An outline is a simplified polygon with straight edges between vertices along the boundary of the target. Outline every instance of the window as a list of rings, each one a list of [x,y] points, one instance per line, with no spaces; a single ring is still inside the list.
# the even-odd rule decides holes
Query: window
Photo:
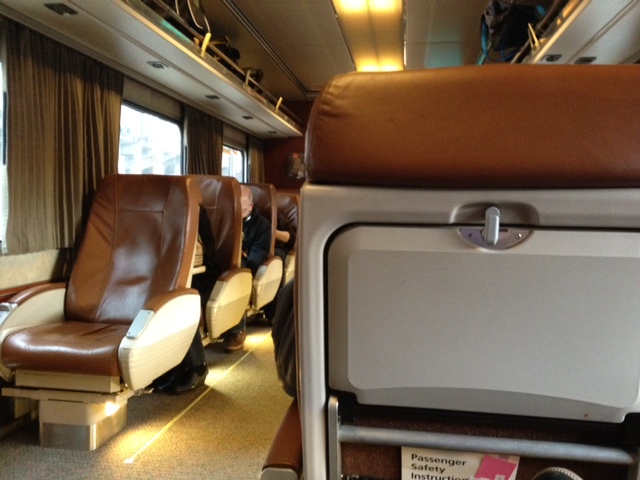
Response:
[[[178,123],[124,104],[121,112],[120,135],[120,145],[118,169],[118,173],[137,174],[155,174],[178,175],[182,174],[182,144],[181,131]]]
[[[239,182],[244,183],[246,180],[246,171],[245,152],[230,146],[224,144],[223,148],[222,159],[222,175],[235,177]]]

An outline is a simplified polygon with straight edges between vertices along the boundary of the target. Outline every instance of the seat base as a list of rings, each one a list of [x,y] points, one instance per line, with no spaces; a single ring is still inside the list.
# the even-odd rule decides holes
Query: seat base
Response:
[[[14,398],[0,397],[0,438],[4,437],[24,426],[37,418],[38,406],[37,402],[30,399],[20,398]]]
[[[38,415],[40,422],[40,446],[49,447],[80,450],[94,450],[124,429],[126,425],[128,399],[135,393],[129,389],[114,393],[76,392],[60,390],[6,387],[2,389],[3,398],[12,397],[23,400],[28,399],[33,402],[38,401]]]
[[[125,428],[127,417],[127,404],[121,405],[112,415],[108,404],[82,404],[60,401],[41,401],[39,406],[40,418],[40,427],[39,434],[40,446],[47,447],[77,450],[93,450],[99,447]],[[59,423],[62,416],[66,420],[76,421],[81,424]],[[68,419],[70,410],[73,409],[72,416]],[[91,423],[85,423],[86,419]]]

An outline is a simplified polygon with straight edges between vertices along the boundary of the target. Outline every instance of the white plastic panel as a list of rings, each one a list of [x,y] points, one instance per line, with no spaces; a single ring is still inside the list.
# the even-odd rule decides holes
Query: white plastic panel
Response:
[[[565,20],[557,20],[551,27],[549,32],[541,37],[542,48],[525,58],[524,63],[549,63],[548,56],[561,56],[551,63],[558,64],[576,63],[580,58],[594,57],[593,64],[612,64],[633,62],[639,51],[639,32],[637,26],[640,15],[640,2],[636,0],[582,0],[569,3],[574,8]]]
[[[536,230],[518,246],[499,252],[477,248],[463,241],[455,227],[360,226],[348,228],[334,238],[328,252],[328,333],[329,385],[335,389],[354,392],[362,403],[620,422],[627,412],[639,410],[640,359],[640,233],[630,232],[571,230]]]

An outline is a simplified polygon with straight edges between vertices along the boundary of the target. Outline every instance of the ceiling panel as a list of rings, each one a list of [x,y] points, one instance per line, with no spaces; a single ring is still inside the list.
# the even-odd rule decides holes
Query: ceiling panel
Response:
[[[188,103],[194,104],[260,136],[279,135],[300,134],[288,124],[279,131],[281,118],[274,124],[271,117],[281,115],[277,108],[271,108],[263,98],[254,99],[256,93],[245,87],[242,81],[213,59],[203,63],[193,43],[185,38],[176,43],[164,41],[167,34],[153,24],[161,17],[145,17],[128,26],[146,7],[138,0],[57,0],[62,3],[72,5],[82,13],[77,16],[61,16],[44,7],[50,0],[0,0],[0,13],[9,9],[19,20],[81,51],[97,54],[96,58],[160,89],[178,94]],[[232,46],[240,51],[239,67],[264,70],[263,86],[277,100],[282,97],[285,109],[288,102],[312,99],[333,75],[354,71],[354,66],[330,0],[199,0],[210,21],[214,41],[228,37]],[[406,69],[450,67],[476,63],[480,55],[480,20],[489,0],[404,0],[405,14]],[[599,63],[633,61],[640,55],[638,24],[640,0],[613,0],[606,2],[574,0],[579,7],[562,22],[555,22],[542,38],[545,43],[537,54],[544,55],[549,48],[562,50],[562,61],[572,62],[577,55],[594,55]],[[145,7],[130,18],[126,15],[106,23],[106,19],[129,10],[136,5]],[[262,124],[244,125],[246,113],[262,117]],[[162,60],[169,67],[162,70],[152,69],[147,62]],[[214,103],[204,97],[213,93],[226,100]],[[540,59],[526,58],[526,63],[538,63]]]
[[[161,27],[161,19],[148,9],[136,10],[125,2],[107,2],[103,0],[62,0],[65,6],[74,11],[74,15],[60,15],[45,7],[47,0],[0,0],[0,13],[23,23],[36,30],[97,59],[144,83],[170,93],[189,104],[193,105],[261,138],[295,136],[302,134],[299,126],[285,118],[287,114],[278,110],[254,92],[244,86],[243,82],[212,59],[203,59],[191,41],[185,38],[170,37]],[[162,63],[163,68],[153,68],[150,63]],[[206,95],[217,95],[220,100],[210,100]]]
[[[411,49],[407,49],[406,60],[408,68],[413,69],[450,67],[463,64],[468,59],[465,55],[464,46],[459,43],[451,43],[447,42],[433,43],[413,43]]]
[[[302,77],[302,72],[314,71],[326,79],[334,75],[354,70],[354,66],[330,2],[326,0],[298,1],[267,0],[262,2],[256,2],[252,0],[233,0],[246,13],[249,20],[262,34],[279,56],[302,81],[308,87],[319,82]]]
[[[240,65],[260,68],[265,71],[265,84],[273,94],[293,99],[309,98],[334,75],[354,71],[354,66],[330,0],[200,0],[216,33],[229,36],[232,44],[241,51]],[[441,67],[475,63],[480,53],[480,19],[488,0],[405,0],[406,22],[406,56],[408,69]],[[275,61],[265,62],[265,43]],[[280,72],[271,71],[274,65]]]
[[[263,86],[274,96],[288,102],[312,99],[333,75],[354,71],[354,65],[330,0],[200,0],[200,4],[209,19],[214,41],[228,38],[232,46],[240,51],[239,66],[243,68],[258,68],[264,71]],[[405,0],[406,24],[406,49],[407,69],[450,66],[475,62],[479,54],[479,21],[487,0]],[[0,4],[5,3],[20,5],[25,10],[32,7],[52,18],[44,22],[56,31],[69,30],[68,20],[41,7],[44,0],[0,0]],[[110,54],[117,58],[128,58],[134,54],[125,46],[121,52]],[[102,39],[97,31],[92,44],[107,43],[111,38]],[[109,48],[114,52],[121,45],[115,44]],[[80,3],[84,0],[60,0]],[[104,1],[106,9],[113,3]],[[128,0],[113,1],[115,5]],[[140,62],[136,57],[129,63]],[[197,95],[202,95],[198,88]]]
[[[222,5],[227,7],[227,12],[233,13],[236,21],[247,22],[253,32],[258,32],[263,42],[267,43],[273,54],[286,66],[289,73],[303,88],[303,94],[313,94],[317,92],[318,85],[322,85],[334,75],[354,70],[354,66],[337,21],[331,2],[327,0],[203,0],[205,5],[216,3],[215,9]],[[247,47],[239,37],[237,43],[242,55]],[[271,83],[269,71],[264,80]],[[217,21],[215,14],[212,22]]]
[[[243,68],[258,68],[264,71],[264,84],[275,97],[282,97],[291,101],[307,100],[306,88],[300,81],[289,69],[289,65],[283,63],[275,51],[267,51],[272,48],[270,44],[265,44],[253,33],[251,24],[247,29],[245,12],[231,9],[221,0],[201,0],[202,7],[208,17],[214,39],[221,39],[228,36],[231,46],[239,50],[241,56],[238,64]],[[268,14],[266,9],[264,14]]]
[[[480,54],[480,20],[488,0],[466,0],[462,2],[450,0],[406,0],[407,21],[405,34],[406,42],[407,69],[415,69],[454,66],[475,63]]]

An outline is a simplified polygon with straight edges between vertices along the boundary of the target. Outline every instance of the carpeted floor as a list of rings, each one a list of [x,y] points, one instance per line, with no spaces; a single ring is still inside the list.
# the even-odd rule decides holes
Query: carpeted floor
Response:
[[[291,400],[280,387],[275,368],[270,328],[250,326],[244,351],[226,355],[218,342],[205,348],[209,372],[205,387],[181,396],[156,393],[130,398],[127,427],[104,445],[90,452],[38,447],[38,426],[35,422],[0,440],[0,479],[203,479],[256,479],[280,421]]]

